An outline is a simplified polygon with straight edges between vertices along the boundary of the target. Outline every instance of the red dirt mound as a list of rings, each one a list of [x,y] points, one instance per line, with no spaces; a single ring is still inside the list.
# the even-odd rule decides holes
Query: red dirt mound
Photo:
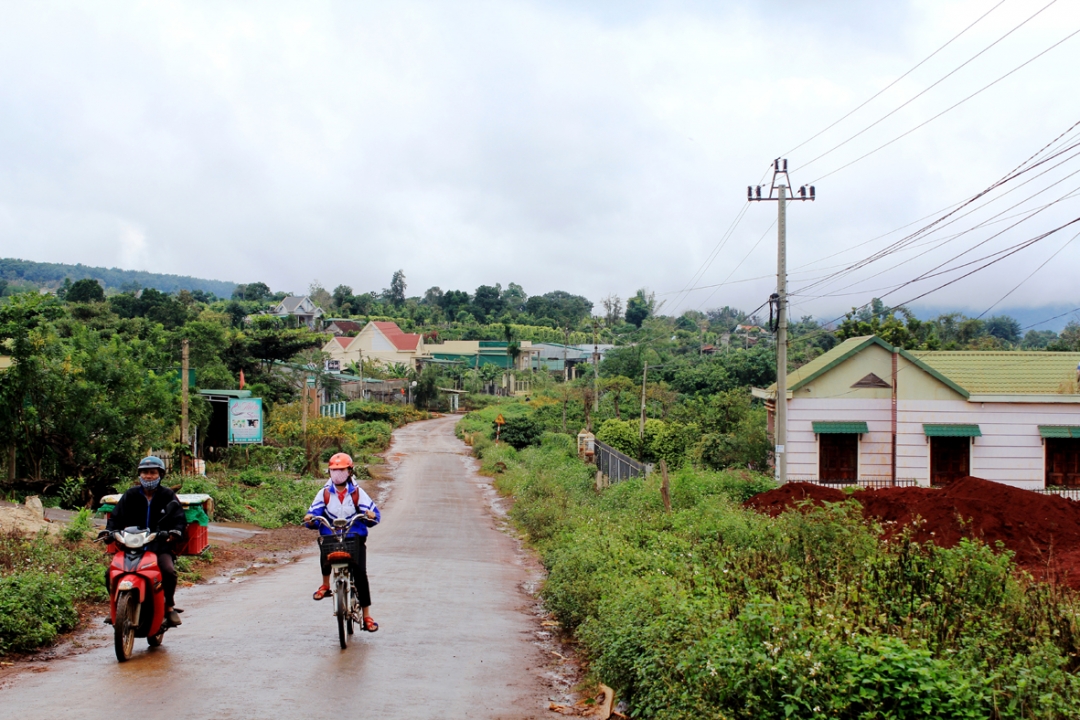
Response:
[[[746,501],[745,506],[774,517],[785,511],[795,507],[806,500],[811,500],[813,504],[819,506],[826,502],[840,502],[851,497],[841,490],[808,483],[793,482],[782,485],[778,488],[755,496]]]
[[[773,516],[798,505],[802,500],[810,498],[817,504],[851,498],[861,503],[865,517],[883,522],[889,535],[902,528],[913,527],[914,539],[947,547],[955,546],[962,538],[977,538],[992,546],[999,542],[1015,553],[1016,562],[1039,577],[1060,579],[1075,587],[1080,587],[1080,503],[1054,495],[1044,495],[968,476],[942,489],[909,487],[859,491],[850,496],[838,490],[799,483],[791,483],[748,500],[746,506]]]

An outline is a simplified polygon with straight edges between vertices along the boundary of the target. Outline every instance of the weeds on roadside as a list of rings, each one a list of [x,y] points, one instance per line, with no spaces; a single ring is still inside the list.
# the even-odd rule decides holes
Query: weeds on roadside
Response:
[[[103,573],[108,560],[99,547],[85,541],[57,543],[44,534],[28,539],[15,534],[0,535],[0,655],[11,652],[24,652],[52,642],[59,633],[72,629],[77,621],[76,602],[98,602],[106,600]]]
[[[502,492],[514,495],[511,516],[540,552],[549,574],[543,593],[548,608],[581,642],[596,678],[619,689],[639,718],[1070,718],[1080,716],[1080,603],[1075,592],[1039,583],[1016,571],[1009,554],[969,540],[949,549],[917,544],[903,534],[886,543],[851,502],[787,513],[773,519],[741,508],[742,500],[772,485],[768,479],[743,473],[706,473],[683,468],[671,477],[672,514],[664,513],[656,478],[628,480],[596,494],[592,468],[575,459],[570,437],[547,435],[540,448],[483,447],[480,461]]]

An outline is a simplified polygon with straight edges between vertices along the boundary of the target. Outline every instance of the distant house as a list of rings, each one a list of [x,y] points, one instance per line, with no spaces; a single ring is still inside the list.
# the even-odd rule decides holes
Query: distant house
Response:
[[[355,336],[359,334],[365,325],[357,321],[347,320],[335,319],[328,321],[324,328],[326,332],[329,332],[336,336]]]
[[[311,329],[315,329],[318,319],[322,317],[324,313],[308,296],[288,296],[271,310],[270,314],[287,320],[288,324],[297,326],[304,325]]]
[[[788,375],[787,467],[789,480],[817,480],[829,482],[890,482],[893,477],[893,429],[895,421],[895,480],[933,487],[969,475],[1028,489],[1056,486],[1080,487],[1080,384],[1076,370],[1080,353],[1038,352],[917,352],[894,348],[876,336],[851,338]],[[775,387],[754,390],[755,396],[766,400],[771,433],[777,392]]]
[[[361,359],[372,360],[388,365],[402,363],[411,368],[416,366],[417,359],[426,356],[423,338],[420,334],[404,333],[395,322],[368,322],[355,336],[335,336],[322,349],[334,360],[339,360],[341,368],[345,368]]]

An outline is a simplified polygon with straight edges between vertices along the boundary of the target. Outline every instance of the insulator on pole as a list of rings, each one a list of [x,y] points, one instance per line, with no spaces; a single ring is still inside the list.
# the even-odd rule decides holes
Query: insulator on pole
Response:
[[[815,199],[815,188],[814,186],[810,186],[810,196],[811,200]]]
[[[786,172],[787,172],[787,159],[784,159],[783,162],[783,171]]]
[[[761,197],[761,187],[759,184],[756,189],[756,196],[759,200]]]
[[[747,194],[748,200],[752,200],[753,199],[752,192],[752,187],[748,186],[747,190]]]

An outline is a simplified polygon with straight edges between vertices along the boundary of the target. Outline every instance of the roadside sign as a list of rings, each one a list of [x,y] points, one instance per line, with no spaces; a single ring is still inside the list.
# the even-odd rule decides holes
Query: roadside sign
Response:
[[[499,414],[494,422],[498,425],[502,425],[506,422],[502,414]]]
[[[261,444],[263,440],[262,398],[230,398],[228,406],[229,430],[229,444]]]

